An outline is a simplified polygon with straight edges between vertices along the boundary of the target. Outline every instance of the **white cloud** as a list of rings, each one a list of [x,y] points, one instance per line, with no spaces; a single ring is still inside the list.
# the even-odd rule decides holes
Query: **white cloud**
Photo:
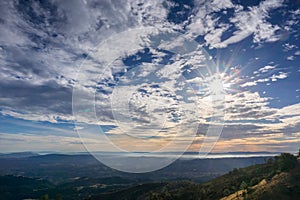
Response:
[[[241,85],[241,87],[248,87],[257,85],[257,82],[255,81],[251,82],[247,82]]]
[[[220,46],[221,38],[222,34],[227,30],[229,26],[222,26],[221,28],[217,28],[207,33],[204,37],[205,41],[206,39],[206,44],[209,45],[210,48],[215,48],[215,47],[217,48],[222,46]]]
[[[283,72],[279,72],[279,74],[274,74],[269,78],[273,81],[277,81],[277,79],[284,79],[288,77],[288,73]]]
[[[60,120],[73,120],[71,106],[72,92],[79,66],[83,61],[90,73],[86,77],[85,85],[87,90],[91,90],[90,86],[94,86],[97,81],[98,76],[104,70],[97,58],[89,57],[85,60],[87,55],[92,55],[94,48],[101,42],[116,33],[130,28],[151,25],[159,23],[164,24],[167,16],[167,11],[160,1],[146,3],[135,1],[128,1],[121,4],[116,1],[87,2],[81,1],[70,2],[66,1],[51,1],[46,8],[41,2],[26,2],[26,5],[21,5],[17,2],[5,2],[1,3],[1,20],[0,27],[1,31],[0,36],[1,50],[0,63],[2,67],[0,71],[1,99],[1,113],[23,119],[56,122]],[[128,40],[123,48],[127,48],[132,41]],[[23,7],[33,10],[30,15]],[[118,54],[107,57],[121,56]],[[111,78],[113,72],[108,72]],[[102,100],[108,97],[102,95]],[[107,86],[107,90],[112,89]]]
[[[259,69],[258,71],[264,73],[269,71],[270,70],[274,69],[275,67],[276,66],[272,66],[268,65],[264,67]]]
[[[229,120],[253,120],[262,119],[271,115],[275,113],[274,109],[268,107],[269,102],[269,98],[263,97],[260,96],[258,92],[254,92],[244,91],[245,92],[241,92],[234,94],[228,94],[226,97],[226,119]]]
[[[240,11],[236,12],[235,17],[231,19],[231,23],[233,23],[238,30],[234,32],[233,36],[232,36],[216,45],[221,48],[227,47],[229,45],[240,41],[252,34],[254,34],[253,42],[258,43],[265,42],[272,42],[276,41],[280,39],[275,33],[276,31],[280,29],[278,25],[274,25],[266,21],[269,15],[268,12],[271,10],[282,6],[283,0],[270,0],[268,1],[264,1],[260,3],[258,7],[250,7],[248,11]]]
[[[294,49],[298,47],[297,46],[293,44],[287,43],[282,45],[284,49],[284,51],[289,51]]]
[[[280,27],[267,21],[272,10],[282,6],[283,0],[266,0],[255,6],[245,9],[240,5],[234,5],[230,0],[196,1],[193,13],[186,21],[179,25],[170,24],[167,19],[168,11],[161,1],[133,1],[122,2],[105,0],[97,2],[91,1],[52,1],[56,14],[38,2],[26,5],[33,13],[29,15],[15,3],[1,2],[1,10],[0,37],[0,78],[1,110],[2,114],[33,121],[46,121],[55,123],[65,120],[69,122],[73,120],[71,99],[72,89],[79,79],[83,81],[79,85],[80,106],[78,122],[116,125],[111,108],[110,96],[113,92],[116,85],[122,83],[121,90],[126,94],[135,89],[130,100],[130,112],[124,114],[123,119],[138,119],[134,127],[129,123],[119,126],[129,132],[146,134],[141,126],[149,123],[160,124],[166,121],[163,131],[159,137],[171,137],[179,131],[183,141],[194,127],[190,127],[201,122],[203,126],[208,126],[213,115],[213,108],[221,105],[212,105],[207,77],[211,75],[212,66],[206,68],[206,56],[200,45],[192,45],[183,41],[181,37],[169,38],[174,29],[183,30],[187,27],[187,36],[195,36],[202,35],[209,48],[223,48],[240,41],[253,34],[254,43],[272,42],[281,39],[275,34]],[[257,133],[266,133],[270,131],[282,131],[283,127],[295,126],[298,122],[297,106],[278,109],[269,107],[269,98],[261,97],[259,93],[247,91],[236,91],[227,93],[225,106],[228,123],[228,132],[245,131],[246,134]],[[287,78],[289,74],[283,71],[272,75],[266,72],[273,72],[276,66],[268,65],[257,70],[252,80],[232,80],[226,83],[229,89],[239,85],[243,89],[263,83]],[[135,54],[148,45],[153,60],[149,63],[145,62],[134,68],[126,68],[122,60],[135,55],[134,63],[142,57]],[[43,141],[44,146],[54,147],[55,137],[41,137],[21,134],[19,139],[23,141]],[[158,50],[159,48],[172,50],[172,51],[189,49],[181,55],[174,55],[167,64],[158,65],[166,60],[167,53]],[[221,21],[221,17],[217,17],[216,12],[224,12],[234,8],[234,14],[229,23]],[[80,142],[73,138],[59,137],[59,146]],[[143,27],[138,31],[118,39],[119,32],[138,27]],[[224,32],[236,27],[236,31],[223,41]],[[160,37],[158,29],[170,33],[167,38]],[[123,132],[113,128],[108,132],[114,136]],[[17,136],[0,135],[6,140],[19,138]],[[82,73],[76,78],[77,70],[82,63]],[[119,82],[115,79],[118,74],[125,73]],[[101,51],[95,47],[103,41]],[[144,26],[155,26],[150,32]],[[158,49],[154,43],[158,41],[162,42]],[[288,116],[287,112],[297,112],[292,116]],[[178,129],[180,123],[187,129]],[[294,49],[294,46],[286,45],[285,48]],[[94,119],[94,108],[98,118]],[[282,122],[274,123],[278,117]],[[153,95],[151,101],[146,95]],[[150,101],[148,109],[145,101]],[[5,148],[13,143],[5,143]],[[78,126],[79,132],[84,126]],[[231,124],[238,124],[240,129]],[[294,55],[300,55],[297,50]],[[266,129],[259,127],[264,125]]]
[[[232,0],[213,0],[211,3],[211,4],[213,11],[219,11],[223,9],[233,8],[234,6],[232,2],[230,1]]]
[[[274,74],[268,77],[257,79],[255,79],[256,77],[251,77],[251,81],[246,82],[240,85],[243,89],[245,87],[249,87],[257,85],[259,83],[263,83],[271,81],[274,82],[279,80],[280,79],[284,79],[288,77],[288,73],[286,72],[279,72],[278,74]],[[275,69],[275,66],[272,66],[268,65],[259,69],[257,70],[259,71],[254,71],[253,74],[256,74],[257,78],[258,77],[260,77],[261,73],[266,73],[270,71],[271,70]]]

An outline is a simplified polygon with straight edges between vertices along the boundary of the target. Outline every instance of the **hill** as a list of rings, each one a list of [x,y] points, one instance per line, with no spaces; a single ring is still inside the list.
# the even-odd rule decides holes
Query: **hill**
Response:
[[[4,175],[0,176],[0,200],[9,199],[34,199],[77,200],[85,199],[94,200],[112,200],[116,199],[125,200],[169,200],[220,199],[224,200],[245,199],[299,199],[300,165],[295,156],[286,153],[273,158],[238,158],[191,160],[179,160],[172,165],[160,171],[153,173],[147,173],[138,175],[115,172],[113,174],[109,169],[103,170],[92,157],[59,155],[37,156],[25,158],[8,158],[0,159],[2,165],[0,168],[4,173],[7,166],[9,170],[15,171],[14,175]],[[220,175],[215,179],[210,178],[227,170],[228,174]],[[264,159],[267,161],[262,164],[253,164],[249,166],[250,163],[259,163]],[[106,173],[106,176],[99,176],[98,171],[102,174]],[[206,182],[202,181],[203,177],[207,177]],[[231,166],[244,167],[238,169]],[[198,177],[202,177],[200,181]],[[60,179],[64,181],[56,181]]]
[[[143,184],[124,190],[111,193],[102,194],[89,198],[92,200],[110,200],[116,197],[121,200],[138,200],[142,199],[147,200],[199,200],[203,199],[208,200],[223,199],[221,200],[240,199],[255,199],[259,200],[270,199],[300,199],[300,164],[296,157],[288,153],[284,153],[279,156],[276,156],[274,159],[270,158],[266,163],[254,165],[244,168],[231,170],[229,173],[202,184],[184,181],[179,181],[155,183]]]
[[[50,189],[51,189],[55,186],[49,182],[48,181],[34,178],[30,178],[21,176],[14,176],[8,175],[6,176],[0,176],[0,200],[17,200],[29,198],[38,198]]]

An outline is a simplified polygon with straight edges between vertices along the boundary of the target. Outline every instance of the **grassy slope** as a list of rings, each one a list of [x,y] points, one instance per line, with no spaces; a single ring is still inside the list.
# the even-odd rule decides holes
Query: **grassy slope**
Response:
[[[297,167],[289,172],[283,172],[277,175],[276,175],[268,182],[266,184],[249,191],[245,196],[245,200],[250,199],[259,199],[263,200],[274,199],[286,199],[284,200],[300,199],[300,166],[298,165]]]

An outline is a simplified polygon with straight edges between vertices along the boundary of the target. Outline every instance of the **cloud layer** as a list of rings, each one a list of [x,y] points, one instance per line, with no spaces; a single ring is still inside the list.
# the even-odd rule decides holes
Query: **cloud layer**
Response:
[[[151,135],[151,141],[158,143],[179,133],[181,141],[188,140],[194,130],[198,138],[202,141],[209,125],[213,123],[214,108],[223,106],[225,110],[225,126],[220,144],[217,148],[226,148],[227,143],[238,144],[243,143],[256,144],[251,138],[261,138],[272,143],[293,141],[299,134],[299,101],[292,105],[272,106],[271,102],[277,97],[261,92],[259,87],[290,80],[294,76],[294,66],[286,63],[259,61],[244,72],[243,66],[230,66],[229,62],[219,64],[223,61],[213,53],[216,49],[220,51],[245,41],[250,42],[249,57],[253,57],[251,52],[258,51],[262,46],[281,42],[286,61],[299,64],[299,46],[291,41],[287,42],[289,35],[297,35],[300,11],[282,0],[264,0],[255,5],[243,5],[230,0],[222,1],[194,1],[185,4],[173,1],[152,1],[147,3],[140,1],[127,1],[121,4],[117,1],[58,1],[54,0],[43,3],[32,1],[0,1],[0,111],[1,115],[32,121],[42,121],[56,124],[70,123],[74,120],[85,129],[89,125],[106,125],[115,127],[104,131],[113,137],[119,136],[125,132],[143,137]],[[225,95],[224,106],[211,101],[211,95],[220,86],[214,85],[213,74],[218,74],[221,78]],[[72,98],[74,87],[78,89],[76,95],[81,97],[76,109],[81,110],[80,116],[74,118],[72,111]],[[129,100],[126,112],[117,106],[127,95]],[[14,136],[10,138],[24,140],[27,136]],[[122,125],[115,122],[118,117],[124,120]],[[2,136],[9,140],[10,134],[3,132]],[[140,30],[129,32],[127,36],[120,34],[130,30]],[[282,19],[274,20],[275,12]],[[127,139],[122,138],[118,144],[125,143]],[[153,135],[156,130],[162,131],[157,135]],[[91,116],[95,108],[96,118]],[[247,59],[243,64],[250,65]],[[149,132],[144,132],[146,126]],[[118,109],[111,108],[112,104]],[[299,81],[292,85],[299,85]],[[36,139],[41,136],[32,136]]]

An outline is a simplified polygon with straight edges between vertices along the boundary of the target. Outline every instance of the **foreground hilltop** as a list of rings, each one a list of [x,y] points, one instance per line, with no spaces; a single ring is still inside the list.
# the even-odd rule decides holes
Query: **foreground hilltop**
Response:
[[[91,197],[90,200],[114,200],[112,199],[128,200],[199,200],[203,199],[208,200],[213,200],[217,199],[228,200],[267,199],[275,199],[296,200],[300,199],[300,163],[299,158],[288,153],[284,153],[279,156],[267,159],[266,164],[259,164],[239,169],[235,169],[229,173],[202,184],[186,181],[180,181],[153,183],[143,184],[127,189],[111,193],[103,194]]]

